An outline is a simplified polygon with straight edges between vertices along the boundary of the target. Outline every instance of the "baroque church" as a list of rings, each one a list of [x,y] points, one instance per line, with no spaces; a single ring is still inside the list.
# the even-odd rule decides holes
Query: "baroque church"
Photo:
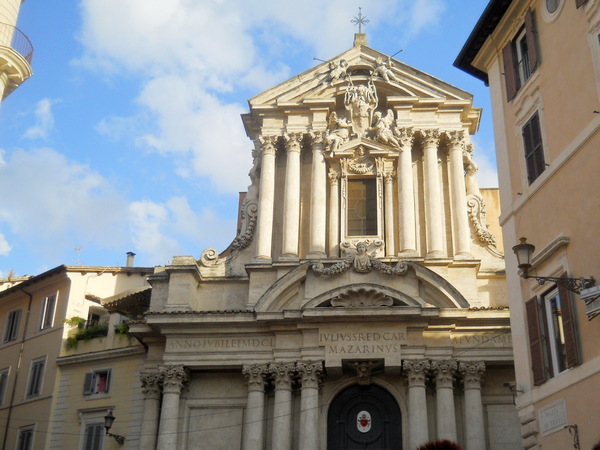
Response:
[[[181,255],[149,276],[152,287],[150,306],[143,319],[132,323],[131,330],[148,347],[148,359],[141,375],[144,409],[141,449],[413,449],[430,440],[449,439],[468,449],[521,449],[520,427],[514,405],[514,368],[498,219],[499,210],[497,190],[478,188],[471,136],[477,131],[481,110],[472,105],[472,95],[368,47],[365,35],[358,33],[350,50],[250,99],[248,113],[241,116],[252,147],[253,162],[248,190],[241,198],[238,235],[223,253],[207,248],[199,258]]]

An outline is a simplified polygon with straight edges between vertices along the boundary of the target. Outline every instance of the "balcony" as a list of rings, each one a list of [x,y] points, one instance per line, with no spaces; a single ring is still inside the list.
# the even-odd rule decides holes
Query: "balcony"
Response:
[[[28,37],[17,28],[11,24],[0,23],[0,47],[10,47],[20,55],[31,65],[33,53],[33,47]]]

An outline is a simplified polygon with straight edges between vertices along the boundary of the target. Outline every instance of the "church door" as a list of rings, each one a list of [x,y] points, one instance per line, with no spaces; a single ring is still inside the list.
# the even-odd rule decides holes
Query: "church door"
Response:
[[[367,450],[402,450],[401,416],[399,407],[396,401],[388,391],[376,385],[357,385],[346,389],[336,396],[329,409],[328,418],[328,450],[352,450],[356,449]]]

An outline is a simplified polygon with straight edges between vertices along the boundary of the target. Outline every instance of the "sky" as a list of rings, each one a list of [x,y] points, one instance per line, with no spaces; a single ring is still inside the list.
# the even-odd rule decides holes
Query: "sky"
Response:
[[[302,0],[99,0],[43,1],[27,0],[22,4],[17,25],[35,46],[32,64],[34,75],[0,104],[0,278],[15,275],[35,275],[61,264],[124,266],[127,252],[136,252],[135,266],[165,265],[177,254],[198,257],[209,246],[222,252],[235,237],[238,192],[248,189],[252,144],[244,132],[240,115],[248,111],[248,99],[349,49],[357,28],[351,23],[360,6],[369,23],[363,28],[370,47],[391,56],[401,50],[395,58],[475,95],[473,104],[484,109],[479,131],[473,138],[480,186],[497,187],[489,91],[482,82],[451,66],[488,2],[483,0]]]

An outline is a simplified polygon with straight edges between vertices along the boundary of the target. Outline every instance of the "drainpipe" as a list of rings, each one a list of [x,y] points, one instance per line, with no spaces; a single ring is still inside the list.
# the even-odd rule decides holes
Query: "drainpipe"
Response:
[[[15,396],[18,377],[20,372],[25,341],[32,303],[32,294],[29,293],[22,288],[19,287],[19,290],[28,295],[29,299],[24,325],[23,333],[20,346],[19,355],[11,394],[7,418],[4,435],[2,449],[5,450],[6,448],[7,439]]]

